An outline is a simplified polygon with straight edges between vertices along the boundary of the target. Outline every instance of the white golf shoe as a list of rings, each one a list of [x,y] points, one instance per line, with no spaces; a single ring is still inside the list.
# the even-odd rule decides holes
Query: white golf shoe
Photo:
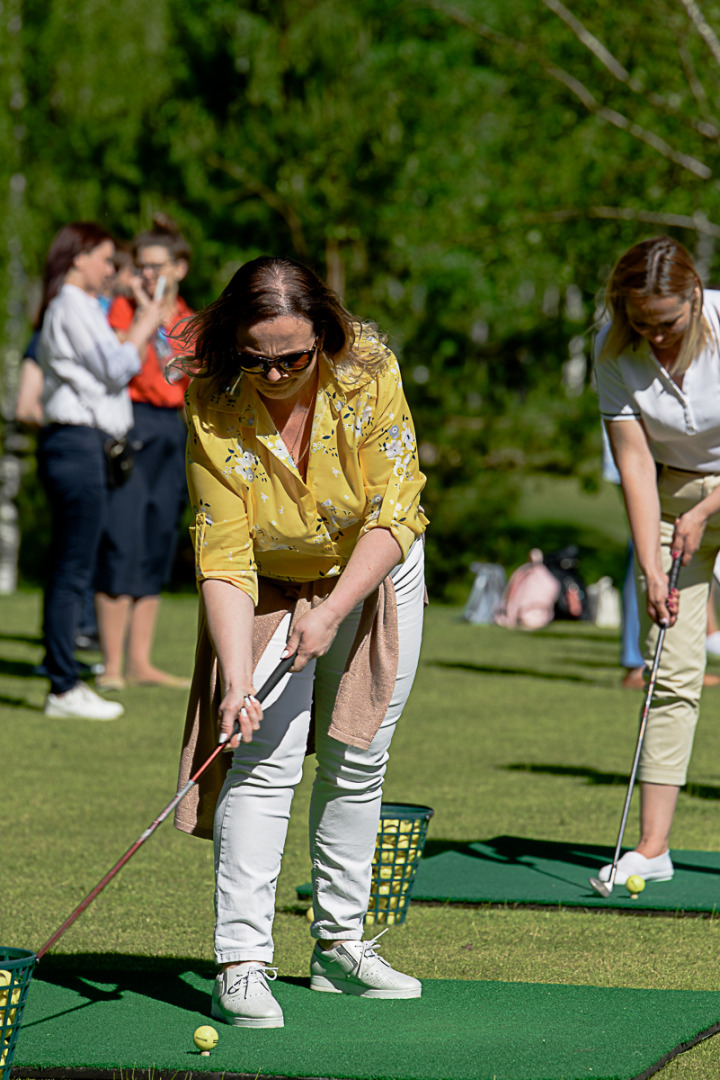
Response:
[[[45,717],[56,718],[77,718],[101,721],[110,721],[119,718],[124,712],[124,708],[120,703],[106,700],[98,695],[83,682],[78,682],[73,688],[62,694],[48,694],[43,710]]]
[[[277,979],[277,968],[265,967],[262,963],[248,962],[221,971],[216,978],[212,994],[211,1016],[233,1026],[253,1028],[279,1028],[285,1025],[281,1006],[274,997],[267,981]]]
[[[646,882],[655,881],[664,881],[672,879],[674,873],[674,869],[670,855],[668,851],[657,857],[648,858],[636,851],[629,851],[622,856],[618,862],[615,884],[624,885],[630,876],[637,875],[643,878]],[[612,868],[612,863],[602,867],[598,875],[599,880],[603,882],[609,881]]]
[[[326,992],[344,993],[371,998],[410,998],[421,997],[422,983],[413,977],[397,971],[383,958],[377,954],[377,942],[384,930],[370,941],[347,941],[331,949],[323,950],[316,944],[311,957],[311,989]]]

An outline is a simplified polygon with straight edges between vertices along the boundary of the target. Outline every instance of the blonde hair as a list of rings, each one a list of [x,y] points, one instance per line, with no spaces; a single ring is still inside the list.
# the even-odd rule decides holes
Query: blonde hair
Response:
[[[687,249],[669,236],[660,236],[634,245],[618,261],[610,276],[604,292],[604,310],[610,317],[610,325],[598,361],[617,357],[629,347],[635,348],[643,338],[632,326],[627,316],[627,302],[640,303],[650,298],[667,298],[674,297],[692,304],[690,325],[683,336],[677,357],[670,374],[683,374],[703,349],[713,342],[713,333],[703,313],[703,285]]]

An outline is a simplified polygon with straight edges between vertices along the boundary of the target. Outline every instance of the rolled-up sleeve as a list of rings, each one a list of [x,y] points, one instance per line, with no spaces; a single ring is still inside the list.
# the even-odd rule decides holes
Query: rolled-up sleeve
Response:
[[[212,450],[208,453],[208,434],[190,405],[187,413],[189,425],[187,461],[187,475],[190,498],[194,513],[194,524],[189,528],[194,551],[196,578],[199,583],[208,579],[224,580],[241,589],[256,603],[258,594],[257,572],[249,526],[247,508],[247,491],[242,494],[230,488],[213,460]]]
[[[378,379],[378,394],[373,427],[359,445],[359,457],[366,493],[366,514],[360,533],[379,527],[389,529],[400,546],[404,560],[415,539],[423,533],[428,523],[420,505],[420,498],[426,479],[419,467],[415,430],[409,408],[405,398],[397,365],[394,361]]]

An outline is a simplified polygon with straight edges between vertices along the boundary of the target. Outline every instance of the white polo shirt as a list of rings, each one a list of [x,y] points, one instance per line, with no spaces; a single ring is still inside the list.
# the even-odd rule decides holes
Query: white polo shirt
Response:
[[[137,348],[129,342],[121,343],[109,324],[97,299],[74,285],[65,283],[49,305],[44,317],[38,349],[38,359],[44,372],[43,406],[46,423],[94,427],[118,439],[126,435],[133,422],[133,412],[126,384],[139,371],[141,364]]]
[[[617,358],[598,361],[609,326],[600,331],[595,342],[595,371],[602,418],[607,421],[641,420],[655,462],[694,472],[720,473],[720,291],[705,291],[703,313],[712,331],[712,342],[693,361],[684,376],[681,390],[656,358],[645,339]]]

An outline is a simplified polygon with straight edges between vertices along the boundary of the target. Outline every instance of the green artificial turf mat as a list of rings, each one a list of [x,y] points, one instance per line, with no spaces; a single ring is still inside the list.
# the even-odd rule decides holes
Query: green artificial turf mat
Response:
[[[619,1080],[650,1075],[664,1060],[720,1028],[720,995],[712,992],[667,991],[544,984],[426,980],[421,1000],[381,1001],[310,992],[305,979],[280,980],[273,985],[287,1017],[284,1030],[246,1030],[215,1023],[221,1039],[210,1057],[202,1057],[191,1042],[194,1029],[208,1020],[212,976],[206,968],[179,965],[173,973],[101,971],[91,977],[52,966],[34,977],[20,1032],[13,1076],[30,1077],[48,1069],[67,1077],[80,1070],[106,1070],[230,1073],[271,1076],[425,1080],[570,1080],[589,1077]]]
[[[612,861],[614,851],[600,846],[554,842],[510,836],[500,836],[486,841],[467,844],[459,843],[428,842],[413,885],[412,899],[425,901],[535,904],[665,911],[714,912],[720,910],[720,852],[676,850],[671,852],[675,871],[672,881],[650,882],[634,901],[624,886],[615,886],[609,899],[599,896],[589,884],[589,876],[597,876],[600,867]],[[301,886],[297,893],[302,896],[310,895],[309,886]]]
[[[665,882],[652,882],[633,900],[624,886],[615,886],[609,899],[599,896],[589,884],[589,876],[597,876],[600,867],[612,861],[614,850],[594,845],[562,843],[503,835],[481,843],[447,845],[449,849],[421,861],[412,895],[419,900],[526,903],[605,908],[609,906],[638,910],[714,912],[720,909],[720,852],[673,850],[674,878]]]

